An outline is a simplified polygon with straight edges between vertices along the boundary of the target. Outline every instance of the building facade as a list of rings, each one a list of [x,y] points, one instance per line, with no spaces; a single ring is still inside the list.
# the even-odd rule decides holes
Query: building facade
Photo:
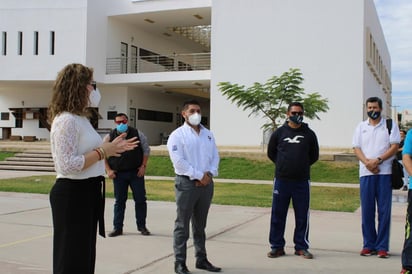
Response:
[[[170,132],[182,123],[180,112],[182,101],[191,98],[197,98],[202,106],[203,123],[213,130],[219,146],[260,146],[266,143],[268,134],[260,128],[266,121],[264,117],[251,116],[227,100],[216,87],[219,82],[227,81],[248,86],[256,82],[263,82],[292,68],[300,68],[305,79],[303,86],[308,93],[317,92],[329,100],[330,111],[320,114],[321,120],[307,121],[318,134],[320,145],[325,148],[350,148],[353,129],[365,117],[364,102],[368,96],[380,96],[385,103],[384,110],[389,117],[391,101],[390,57],[376,11],[372,0],[348,0],[344,1],[314,0],[267,1],[263,0],[148,0],[144,1],[128,0],[30,0],[24,1],[2,0],[0,4],[1,39],[0,50],[0,138],[33,135],[39,138],[48,139],[47,107],[51,97],[51,88],[58,71],[68,63],[77,62],[94,68],[96,80],[102,95],[96,127],[103,134],[114,125],[112,119],[117,112],[126,112],[130,117],[130,123],[145,132],[152,145],[161,144]]]

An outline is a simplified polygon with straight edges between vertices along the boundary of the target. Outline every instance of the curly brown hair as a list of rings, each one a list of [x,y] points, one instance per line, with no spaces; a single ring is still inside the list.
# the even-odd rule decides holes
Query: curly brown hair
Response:
[[[89,101],[87,89],[87,85],[93,80],[93,69],[77,63],[73,63],[65,66],[58,74],[55,82],[53,86],[53,93],[51,101],[49,105],[48,114],[49,122],[52,122],[56,115],[60,114],[63,112],[69,112],[78,115],[87,115],[86,109],[89,105]]]

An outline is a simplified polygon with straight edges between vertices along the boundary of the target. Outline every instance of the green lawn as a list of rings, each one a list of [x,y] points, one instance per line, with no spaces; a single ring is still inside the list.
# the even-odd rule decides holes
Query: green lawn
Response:
[[[272,199],[272,185],[262,184],[227,183],[216,183],[213,203],[227,205],[270,207]],[[311,208],[317,210],[353,212],[360,206],[358,188],[321,187],[313,186],[311,190]],[[242,158],[222,158],[219,169],[219,178],[236,179],[273,180],[274,166],[269,160],[253,160]],[[312,166],[312,182],[358,183],[358,167],[357,163],[319,161]],[[55,180],[55,176],[35,176],[20,178],[0,179],[0,191],[38,193],[48,194]],[[147,180],[146,184],[148,200],[174,201],[174,181],[159,181]],[[149,160],[147,171],[147,176],[164,176],[173,177],[174,173],[169,157],[163,156],[152,156]],[[111,180],[107,180],[107,197],[113,197],[113,188]],[[0,159],[6,154],[0,152]]]
[[[274,176],[274,164],[269,160],[252,160],[244,158],[239,158],[230,157],[226,158],[222,158],[219,167],[219,178],[232,179],[272,180]],[[359,183],[358,174],[358,163],[350,162],[318,161],[312,167],[311,174],[312,176],[311,181],[316,182],[349,183]],[[146,174],[153,176],[174,176],[174,172],[169,157],[163,156],[153,156],[149,158]]]

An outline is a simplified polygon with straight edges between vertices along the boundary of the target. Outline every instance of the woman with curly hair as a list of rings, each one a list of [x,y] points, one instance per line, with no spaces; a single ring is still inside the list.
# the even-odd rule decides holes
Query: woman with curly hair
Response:
[[[110,142],[103,142],[101,137],[92,126],[87,116],[87,107],[97,107],[100,100],[100,94],[93,79],[93,69],[80,64],[69,64],[59,72],[53,87],[53,93],[48,112],[51,123],[51,130],[50,137],[52,154],[56,172],[56,181],[50,192],[50,201],[51,205],[54,231],[53,242],[53,274],[67,274],[80,273],[84,274],[93,273],[95,268],[97,226],[99,222],[99,234],[105,238],[104,223],[104,174],[105,170],[104,159],[113,156],[120,156],[122,152],[133,149],[138,145],[136,139],[125,140],[122,135]]]

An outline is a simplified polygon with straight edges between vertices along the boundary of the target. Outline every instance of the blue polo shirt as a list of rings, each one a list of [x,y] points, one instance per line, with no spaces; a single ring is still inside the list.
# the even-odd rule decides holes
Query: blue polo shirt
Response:
[[[409,155],[412,157],[412,130],[409,130],[407,133],[406,138],[405,136],[404,144],[402,152],[402,155],[408,154]],[[412,189],[412,176],[410,176],[409,179],[409,189]]]

